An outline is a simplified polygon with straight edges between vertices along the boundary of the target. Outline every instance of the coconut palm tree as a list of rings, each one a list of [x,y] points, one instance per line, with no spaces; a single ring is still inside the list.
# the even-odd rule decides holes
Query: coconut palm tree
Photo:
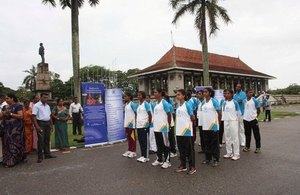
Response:
[[[28,89],[32,91],[33,92],[35,91],[36,87],[36,82],[37,70],[35,66],[33,65],[32,64],[32,68],[28,70],[26,70],[22,71],[29,74],[24,78],[24,79],[22,84],[25,85],[25,89]]]
[[[60,5],[63,9],[67,8],[67,7],[71,9],[71,13],[72,43],[72,57],[73,65],[74,91],[74,95],[78,97],[80,97],[80,72],[79,74],[80,66],[80,61],[79,40],[79,24],[78,22],[79,8],[81,8],[85,2],[86,1],[91,5],[89,6],[95,6],[99,4],[100,0],[59,0]],[[52,5],[54,8],[57,5],[55,0],[42,0],[42,3]]]
[[[219,18],[223,20],[225,24],[228,24],[231,20],[227,13],[226,9],[218,5],[218,0],[170,0],[170,4],[173,9],[177,11],[172,22],[175,25],[178,20],[181,17],[186,13],[190,13],[195,15],[195,19],[194,24],[199,33],[200,42],[202,46],[202,53],[203,75],[204,85],[210,85],[209,74],[209,64],[208,54],[207,31],[207,25],[208,23],[209,33],[210,36],[216,34],[217,30],[219,30],[219,27],[217,23],[217,19]]]

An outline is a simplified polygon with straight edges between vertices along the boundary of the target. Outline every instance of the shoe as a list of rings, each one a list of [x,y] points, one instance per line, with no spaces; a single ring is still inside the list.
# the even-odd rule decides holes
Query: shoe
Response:
[[[177,156],[177,154],[175,153],[170,153],[170,158],[173,158]]]
[[[245,147],[244,149],[243,147],[243,152],[246,152],[250,151],[250,148]]]
[[[255,152],[253,153],[260,153],[260,151],[261,153],[260,148],[256,148]]]
[[[182,166],[181,164],[179,167],[177,167],[175,171],[178,173],[181,172],[187,171],[187,168]]]
[[[130,153],[130,151],[127,151],[121,155],[124,157],[128,157],[128,156]]]
[[[233,154],[225,154],[223,157],[226,159],[232,158],[233,156]]]
[[[140,162],[141,162],[141,160],[145,157],[142,156],[138,158],[137,161]]]
[[[127,157],[129,158],[133,158],[136,157],[136,153],[134,152],[130,152]]]
[[[210,164],[210,160],[205,160],[201,162],[203,163],[201,164],[205,164],[209,165]]]
[[[37,163],[41,163],[43,160],[44,159],[39,159],[38,158]]]
[[[195,173],[196,173],[196,171],[195,167],[191,167],[188,172],[187,174],[192,175]]]
[[[214,160],[212,163],[212,167],[217,167],[218,165],[218,161]]]
[[[47,155],[46,157],[45,155],[45,159],[56,158],[56,156],[51,155]]]
[[[201,146],[201,143],[199,143],[198,146]]]
[[[235,161],[240,159],[240,156],[238,155],[234,155],[231,159]]]
[[[161,168],[166,169],[170,167],[171,167],[171,163],[169,162],[164,162],[161,167]]]
[[[219,147],[222,148],[223,147],[222,144],[219,144]]]
[[[164,163],[157,161],[159,160],[155,160],[152,164],[152,166],[164,165],[162,164]]]
[[[151,159],[143,157],[139,162],[144,163],[149,161]]]

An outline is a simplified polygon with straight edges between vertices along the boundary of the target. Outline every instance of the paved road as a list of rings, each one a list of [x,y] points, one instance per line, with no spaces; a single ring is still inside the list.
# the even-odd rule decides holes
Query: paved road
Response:
[[[294,117],[292,118],[281,119],[267,123],[260,123],[262,138],[262,154],[246,153],[242,153],[241,159],[235,162],[228,160],[221,160],[219,167],[214,168],[200,163],[203,158],[203,154],[196,154],[196,161],[197,173],[191,176],[181,173],[175,173],[174,170],[179,163],[178,159],[173,159],[173,165],[170,169],[164,170],[158,167],[151,167],[151,163],[143,164],[137,163],[136,160],[128,159],[121,157],[121,153],[126,149],[126,143],[118,144],[112,146],[87,149],[77,149],[68,154],[55,153],[59,158],[46,160],[40,164],[35,164],[36,156],[30,156],[29,162],[22,164],[10,169],[0,168],[0,194],[28,194],[32,195],[37,194],[252,194],[300,194],[300,126],[299,128],[300,117]],[[221,152],[224,154],[224,147]],[[154,160],[154,155],[150,158]]]

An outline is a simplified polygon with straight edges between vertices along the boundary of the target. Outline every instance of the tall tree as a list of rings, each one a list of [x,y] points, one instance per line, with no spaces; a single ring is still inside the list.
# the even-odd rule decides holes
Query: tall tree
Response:
[[[71,13],[72,43],[72,51],[73,71],[74,95],[80,98],[80,82],[80,58],[79,39],[79,24],[78,20],[79,12],[79,8],[81,8],[85,2],[86,1],[91,5],[89,6],[95,6],[99,4],[100,0],[59,0],[60,6],[64,9],[68,7],[71,9]],[[52,5],[54,8],[57,5],[55,0],[42,0],[43,3]]]
[[[35,66],[33,65],[32,64],[32,68],[28,70],[26,70],[22,71],[28,74],[24,79],[22,84],[25,85],[25,89],[28,89],[32,91],[33,92],[35,91],[36,87],[36,82],[37,70]]]
[[[219,30],[219,27],[217,23],[217,19],[219,18],[223,20],[225,24],[228,24],[231,20],[227,13],[226,9],[218,5],[218,0],[170,0],[171,7],[177,11],[172,22],[175,25],[178,19],[188,12],[195,15],[195,19],[194,24],[199,33],[200,42],[202,46],[202,53],[203,75],[204,85],[210,85],[209,72],[208,46],[207,39],[207,23],[209,24],[208,28],[209,28],[209,36],[216,34],[217,30]]]

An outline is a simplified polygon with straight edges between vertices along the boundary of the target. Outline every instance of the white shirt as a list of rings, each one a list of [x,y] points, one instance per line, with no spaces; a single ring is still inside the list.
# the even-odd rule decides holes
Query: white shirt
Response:
[[[225,103],[223,103],[222,108],[222,119],[225,121],[234,121],[238,120],[239,112],[239,105],[236,100],[232,99],[231,101],[225,101]]]
[[[5,103],[7,102],[5,101],[1,104],[0,105],[0,111],[2,111],[3,107],[9,104]]]
[[[218,100],[211,98],[207,103],[206,100],[204,100],[201,108],[202,114],[202,124],[203,130],[210,130],[217,131],[219,130],[219,126],[218,115],[217,110],[220,110]]]
[[[193,136],[193,124],[191,120],[191,116],[193,115],[193,109],[191,105],[188,105],[185,101],[183,104],[176,109],[176,135],[179,136]],[[189,110],[188,107],[188,106],[189,106]]]
[[[39,120],[47,122],[51,119],[50,118],[51,113],[50,106],[48,104],[44,104],[40,101],[38,102],[33,106],[32,115],[35,115],[37,120]]]
[[[69,113],[71,117],[72,115],[72,113],[79,113],[79,111],[83,112],[83,111],[82,107],[80,103],[75,104],[75,102],[74,102],[72,103],[71,104],[69,109]]]
[[[125,113],[124,122],[124,127],[127,128],[135,128],[135,111],[136,111],[133,104],[134,104],[131,100],[128,104],[127,102],[124,109]]]
[[[199,102],[197,110],[198,125],[198,126],[202,126],[202,113],[201,109],[202,105],[202,101],[199,100]]]
[[[169,132],[168,115],[167,113],[170,113],[169,105],[170,104],[165,101],[167,100],[162,99],[159,103],[155,105],[153,113],[153,124],[154,132],[161,132],[165,133]]]
[[[244,112],[243,119],[250,122],[251,121],[255,120],[257,116],[257,108],[259,108],[259,102],[254,98],[252,98],[248,101],[247,99],[243,101],[244,108]]]
[[[149,117],[148,112],[150,112],[150,106],[148,102],[144,101],[143,103],[138,106],[137,111],[136,127],[139,128],[149,128]]]

